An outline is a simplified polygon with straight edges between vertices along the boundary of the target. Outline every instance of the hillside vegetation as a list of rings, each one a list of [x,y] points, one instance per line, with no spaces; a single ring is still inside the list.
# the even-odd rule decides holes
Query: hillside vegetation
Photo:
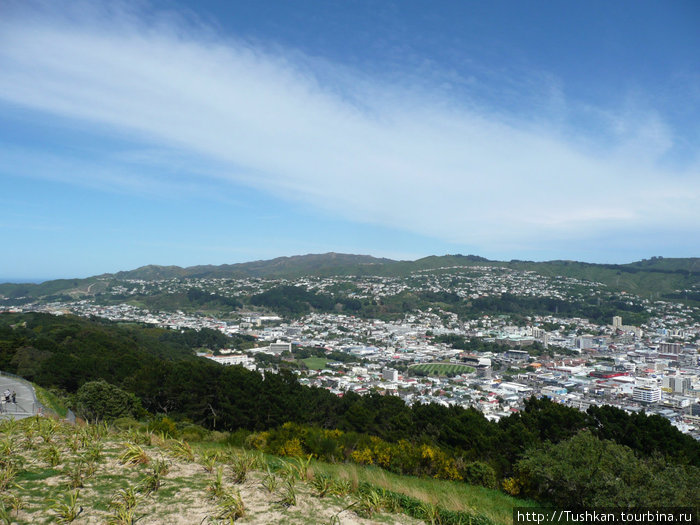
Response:
[[[592,407],[585,413],[544,400],[530,399],[523,411],[493,423],[476,410],[432,404],[407,406],[400,398],[375,394],[361,396],[351,393],[339,398],[326,390],[301,386],[291,373],[261,375],[236,366],[226,367],[192,355],[192,347],[204,345],[213,334],[190,331],[183,334],[162,329],[128,326],[67,316],[56,317],[44,314],[0,314],[0,369],[23,375],[67,398],[73,409],[87,418],[108,420],[124,416],[198,425],[212,431],[235,432],[250,447],[270,454],[314,457],[330,462],[378,465],[397,474],[431,477],[490,487],[552,503],[562,500],[573,483],[590,503],[613,504],[622,500],[641,505],[673,501],[680,506],[700,500],[700,444],[677,430],[663,417],[627,413],[611,407]],[[593,483],[577,465],[606,456],[601,468],[613,485]],[[546,468],[532,469],[534,459],[543,455],[557,459]],[[563,475],[576,471],[578,477],[564,484],[558,482]]]
[[[626,264],[598,264],[570,261],[492,261],[479,256],[461,255],[432,256],[412,261],[398,261],[362,255],[329,253],[277,258],[272,260],[216,266],[210,265],[187,267],[150,265],[133,270],[97,276],[86,279],[61,279],[38,284],[0,284],[0,297],[15,304],[22,298],[27,301],[40,298],[44,300],[72,298],[101,291],[110,280],[131,279],[152,280],[190,278],[296,278],[306,276],[405,276],[418,270],[427,270],[458,266],[497,266],[532,271],[547,276],[562,276],[604,283],[612,290],[634,293],[646,298],[700,301],[693,291],[700,281],[700,258],[666,258],[658,257]],[[678,290],[691,290],[676,297],[671,295]]]

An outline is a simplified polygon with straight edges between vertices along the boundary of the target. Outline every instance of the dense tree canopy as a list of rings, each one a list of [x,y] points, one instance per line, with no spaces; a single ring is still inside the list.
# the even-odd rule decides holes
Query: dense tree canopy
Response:
[[[548,442],[528,452],[516,465],[517,478],[526,495],[564,507],[658,507],[681,506],[700,501],[700,469],[669,464],[661,458],[645,459],[637,457],[632,449],[609,440],[601,440],[588,431],[582,431],[572,437],[556,444]]]

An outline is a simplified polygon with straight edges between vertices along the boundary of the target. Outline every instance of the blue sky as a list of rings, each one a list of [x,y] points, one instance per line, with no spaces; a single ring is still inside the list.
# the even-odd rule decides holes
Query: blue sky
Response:
[[[694,1],[543,2],[211,1],[62,1],[6,0],[0,3],[0,233],[4,248],[0,263],[0,280],[89,276],[152,264],[222,264],[298,254],[334,251],[410,259],[432,254],[471,253],[498,259],[574,259],[595,262],[627,262],[651,256],[696,256],[700,240],[700,30],[700,5]]]

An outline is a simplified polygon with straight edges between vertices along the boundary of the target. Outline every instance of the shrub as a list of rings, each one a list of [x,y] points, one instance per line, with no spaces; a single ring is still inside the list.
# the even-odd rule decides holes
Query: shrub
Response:
[[[240,448],[244,447],[251,448],[259,448],[254,446],[248,441],[251,436],[256,435],[245,429],[239,429],[225,436],[225,442],[230,445],[234,447]],[[222,440],[222,436],[217,440]]]
[[[268,444],[269,432],[260,432],[248,435],[245,440],[245,444],[247,448],[252,448],[258,450],[266,450]]]
[[[303,451],[300,440],[296,437],[285,442],[283,446],[279,449],[278,453],[281,455],[298,457],[303,455]]]
[[[207,441],[219,443],[227,443],[230,438],[231,434],[227,432],[215,431],[211,431],[207,437]],[[242,443],[241,447],[244,445]]]
[[[495,470],[489,464],[479,461],[475,461],[464,464],[458,461],[457,468],[462,478],[468,483],[475,485],[480,485],[489,488],[497,488],[497,478]]]
[[[184,427],[181,431],[181,438],[185,441],[202,441],[206,439],[210,433],[207,429],[199,425],[190,424]]]
[[[75,410],[77,415],[89,421],[95,422],[105,420],[109,421],[124,417],[129,417],[143,413],[140,400],[135,395],[103,380],[85,382],[78,390],[75,397]]]
[[[369,448],[365,448],[361,450],[356,450],[351,453],[351,457],[354,462],[360,464],[367,465],[371,465],[374,463],[372,453]]]
[[[165,437],[170,438],[177,438],[179,434],[175,421],[168,417],[163,415],[160,415],[148,423],[147,430],[156,434],[161,434]]]

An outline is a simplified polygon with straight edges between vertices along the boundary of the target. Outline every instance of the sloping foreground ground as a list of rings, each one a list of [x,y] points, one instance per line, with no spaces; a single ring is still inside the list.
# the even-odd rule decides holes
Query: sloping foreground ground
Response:
[[[434,522],[439,508],[429,503],[409,502],[358,480],[343,479],[343,475],[323,473],[306,459],[284,460],[224,447],[194,452],[188,443],[134,431],[117,433],[103,425],[73,426],[46,418],[34,417],[19,421],[11,420],[0,422],[0,523],[36,524],[40,523],[113,524],[188,524],[241,522],[255,524],[284,523],[332,524],[411,523]],[[474,523],[488,525],[492,520],[477,518]],[[410,517],[402,504],[411,506]]]

